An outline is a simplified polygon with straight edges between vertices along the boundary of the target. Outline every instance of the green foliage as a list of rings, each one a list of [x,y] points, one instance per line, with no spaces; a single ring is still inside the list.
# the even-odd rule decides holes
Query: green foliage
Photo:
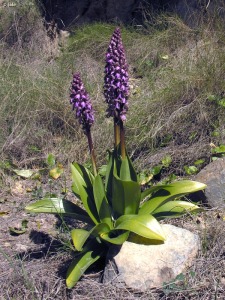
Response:
[[[151,240],[163,242],[166,238],[158,220],[168,218],[180,216],[188,211],[191,212],[198,211],[199,207],[186,201],[177,200],[182,196],[205,188],[205,185],[194,181],[180,181],[167,185],[158,185],[150,188],[142,192],[135,172],[129,157],[123,160],[117,150],[110,153],[110,158],[105,172],[106,176],[102,178],[99,174],[95,177],[88,169],[76,163],[71,164],[72,176],[72,189],[74,193],[80,200],[84,210],[77,205],[65,199],[49,198],[40,200],[26,207],[26,210],[33,213],[51,213],[58,214],[62,217],[69,216],[92,225],[92,229],[88,231],[84,229],[72,229],[71,236],[75,249],[78,253],[68,270],[66,283],[68,287],[72,288],[89,266],[105,255],[110,244],[120,245],[129,238],[130,231],[137,236],[141,236]]]
[[[184,166],[184,170],[187,175],[192,175],[197,173],[198,172],[198,168],[195,166]]]

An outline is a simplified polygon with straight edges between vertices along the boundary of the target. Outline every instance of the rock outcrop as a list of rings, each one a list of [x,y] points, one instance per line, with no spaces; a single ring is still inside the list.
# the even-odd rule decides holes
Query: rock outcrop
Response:
[[[214,161],[209,164],[196,175],[195,180],[206,184],[207,186],[204,195],[201,194],[203,193],[199,193],[199,196],[203,198],[201,199],[212,207],[225,207],[225,158],[221,158]]]
[[[220,14],[224,14],[225,9],[223,0],[212,1],[200,0],[192,0],[188,1],[184,0],[161,0],[157,1],[151,0],[102,0],[58,0],[54,1],[48,0],[42,0],[40,6],[47,22],[56,22],[59,29],[67,29],[72,25],[100,21],[114,22],[128,24],[143,24],[148,14],[155,15],[160,11],[176,13],[190,26],[197,26],[202,16],[206,15],[211,12],[216,12]]]

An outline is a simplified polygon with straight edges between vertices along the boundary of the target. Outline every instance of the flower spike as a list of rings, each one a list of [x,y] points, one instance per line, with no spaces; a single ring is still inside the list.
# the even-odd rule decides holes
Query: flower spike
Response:
[[[91,127],[94,122],[94,117],[93,110],[89,96],[85,89],[80,77],[80,73],[77,73],[73,75],[73,80],[71,84],[71,88],[70,91],[71,93],[70,98],[70,102],[73,106],[73,110],[76,109],[76,116],[79,120],[79,122],[82,126],[85,132],[85,133],[89,132]]]
[[[108,104],[107,113],[107,117],[114,117],[116,120],[124,122],[126,119],[126,113],[128,109],[128,105],[129,87],[128,66],[126,60],[124,48],[122,42],[120,30],[119,28],[116,28],[112,36],[106,55],[105,77],[104,80],[104,94],[106,101]]]

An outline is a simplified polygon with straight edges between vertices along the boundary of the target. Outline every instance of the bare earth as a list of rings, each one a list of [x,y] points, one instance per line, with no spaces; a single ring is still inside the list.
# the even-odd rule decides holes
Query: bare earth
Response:
[[[16,176],[4,176],[5,187],[0,196],[0,224],[1,228],[0,235],[0,270],[1,274],[0,281],[0,300],[13,299],[17,300],[28,299],[42,300],[53,299],[74,299],[78,300],[85,299],[147,299],[206,299],[225,299],[225,211],[217,209],[208,209],[199,215],[182,217],[181,219],[169,221],[169,223],[188,229],[199,234],[202,244],[202,249],[195,261],[193,266],[174,282],[166,284],[159,290],[150,290],[145,293],[130,290],[125,287],[118,288],[110,284],[102,285],[101,279],[103,264],[96,265],[84,276],[72,290],[68,290],[65,285],[65,279],[66,271],[72,259],[73,254],[69,247],[69,229],[81,225],[69,219],[62,221],[58,216],[42,214],[36,215],[27,213],[24,208],[27,204],[50,191],[55,191],[57,183],[58,195],[63,184],[59,181],[49,184],[48,179],[42,182],[35,180],[22,179]],[[22,220],[28,221],[25,233],[16,235],[10,232],[10,227],[22,230]],[[68,198],[72,200],[72,194],[68,193]]]

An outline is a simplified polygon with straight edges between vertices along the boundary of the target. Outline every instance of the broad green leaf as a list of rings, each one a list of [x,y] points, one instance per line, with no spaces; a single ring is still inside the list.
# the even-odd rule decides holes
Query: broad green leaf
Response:
[[[104,253],[105,249],[103,245],[102,244],[98,244],[94,241],[92,242],[91,242],[86,246],[84,251],[78,255],[70,265],[66,275],[66,281],[67,287],[71,289],[77,282],[84,273],[88,268],[90,266],[98,260]]]
[[[112,203],[113,211],[115,212],[115,216],[116,218],[122,215],[129,214],[133,214],[137,213],[139,207],[141,194],[140,187],[138,183],[133,181],[124,181],[120,180],[117,176],[113,176],[113,188]]]
[[[97,210],[95,204],[92,185],[89,176],[82,176],[78,170],[78,167],[80,171],[80,165],[79,167],[76,163],[71,165],[72,175],[72,189],[76,196],[77,196],[81,199],[85,209],[90,217],[96,225],[99,221]]]
[[[110,205],[112,205],[112,183],[114,164],[114,157],[112,152],[108,151],[109,157],[108,163],[107,165],[105,181],[106,196],[108,200]]]
[[[159,190],[165,188],[163,187],[167,187],[167,185],[157,185],[152,187],[151,187],[145,190],[141,193],[141,201],[148,197],[149,197],[154,193]]]
[[[80,174],[84,180],[88,188],[91,188],[92,187],[92,183],[94,178],[93,174],[86,168],[82,165],[77,163],[73,163],[73,165],[77,170]]]
[[[126,157],[128,161],[130,170],[130,174],[131,180],[136,182],[138,181],[137,174],[134,168],[131,160],[126,150]]]
[[[138,182],[137,181],[137,175],[135,171],[132,163],[128,155],[127,154],[125,159],[121,159],[120,176],[119,176],[121,180],[132,181]]]
[[[67,200],[58,198],[46,198],[33,203],[28,205],[25,209],[30,212],[33,213],[44,213],[59,214],[59,215],[71,217],[84,222],[91,224],[93,224],[93,223],[88,214],[81,208],[75,204]]]
[[[77,251],[81,251],[83,250],[83,246],[86,241],[90,235],[88,231],[83,229],[79,229],[81,228],[77,229],[73,229],[71,232],[71,236],[74,246],[75,247]]]
[[[161,219],[168,218],[177,217],[188,212],[198,211],[201,209],[196,205],[187,201],[171,201],[169,202],[168,202],[156,209],[152,214],[156,219]]]
[[[112,228],[111,211],[111,209],[108,202],[106,197],[103,183],[100,175],[97,175],[94,180],[93,185],[94,196],[96,208],[97,208],[98,215],[101,222],[106,223],[108,224],[110,228]]]
[[[154,211],[159,207],[167,202],[185,195],[188,194],[201,190],[205,189],[206,185],[202,183],[194,181],[186,180],[182,180],[184,181],[178,181],[168,185],[164,186],[159,190],[152,194],[148,201],[144,202],[143,204],[139,210],[139,214],[141,215],[150,214]]]
[[[129,165],[129,160],[128,162],[127,156],[125,159],[121,159],[120,175],[119,178],[122,180],[127,181],[131,181],[131,177]]]
[[[110,232],[106,233],[102,233],[100,236],[102,239],[112,244],[120,245],[122,244],[128,239],[129,235],[129,231],[126,231],[121,233],[120,234],[121,230],[111,230]]]
[[[34,173],[34,171],[32,170],[27,169],[21,170],[15,170],[17,169],[13,170],[18,176],[25,178],[30,178]]]
[[[82,229],[73,229],[71,232],[71,236],[75,247],[78,251],[82,251],[83,246],[87,240],[90,236],[91,235],[95,237],[100,236],[101,234],[109,232],[110,230],[109,226],[105,223],[101,223],[99,224],[98,224],[89,231]]]
[[[161,226],[155,218],[151,215],[125,215],[127,216],[122,216],[117,220],[115,225],[115,229],[119,229],[126,230],[133,232],[139,235],[149,239],[160,240],[164,241],[166,239],[163,231]]]

